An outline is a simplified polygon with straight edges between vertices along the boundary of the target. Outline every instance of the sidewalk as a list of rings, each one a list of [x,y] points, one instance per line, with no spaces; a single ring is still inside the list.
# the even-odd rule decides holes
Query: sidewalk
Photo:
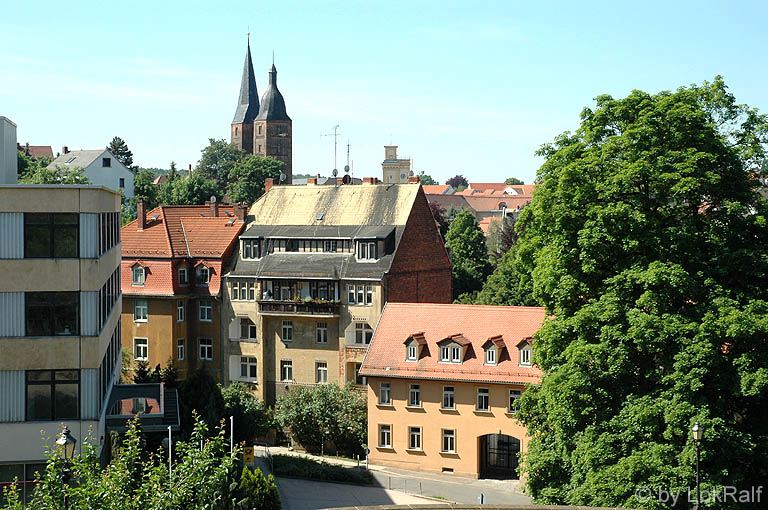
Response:
[[[482,493],[485,504],[531,504],[530,497],[520,492],[522,486],[518,480],[504,480],[478,479],[446,474],[430,473],[375,465],[371,464],[369,469],[380,487],[386,490],[435,498],[443,498],[447,501],[468,504],[478,504],[478,498]],[[324,457],[291,450],[286,447],[271,447],[270,452],[274,455],[287,455],[308,458],[318,461],[350,467],[356,467],[358,462],[329,457]],[[360,466],[365,467],[365,462],[361,461]]]

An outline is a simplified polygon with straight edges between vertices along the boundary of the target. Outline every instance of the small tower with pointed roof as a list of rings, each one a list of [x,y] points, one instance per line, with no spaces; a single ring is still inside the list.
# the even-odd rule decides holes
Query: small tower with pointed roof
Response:
[[[269,72],[269,86],[262,96],[259,111],[254,121],[253,132],[253,154],[261,156],[270,156],[285,163],[284,173],[286,177],[285,184],[292,184],[292,121],[287,113],[284,99],[277,86],[277,71],[274,62]]]
[[[231,141],[239,148],[243,150],[248,154],[254,154],[253,139],[254,126],[253,123],[259,112],[259,101],[249,42],[248,38],[247,48],[237,108],[231,126]]]

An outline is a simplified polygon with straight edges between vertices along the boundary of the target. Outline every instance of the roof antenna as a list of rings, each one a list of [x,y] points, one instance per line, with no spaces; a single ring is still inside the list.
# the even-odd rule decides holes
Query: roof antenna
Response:
[[[274,68],[274,61],[275,63],[274,54],[274,48],[272,51],[272,64]]]
[[[248,44],[249,46],[250,31],[249,24],[248,26],[247,39]]]

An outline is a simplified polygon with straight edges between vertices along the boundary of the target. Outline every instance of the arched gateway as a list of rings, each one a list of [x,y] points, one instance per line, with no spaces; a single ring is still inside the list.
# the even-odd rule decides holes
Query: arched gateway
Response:
[[[517,467],[519,462],[520,440],[512,436],[501,434],[489,434],[478,437],[479,445],[478,455],[479,459],[479,478],[514,479],[518,479]]]

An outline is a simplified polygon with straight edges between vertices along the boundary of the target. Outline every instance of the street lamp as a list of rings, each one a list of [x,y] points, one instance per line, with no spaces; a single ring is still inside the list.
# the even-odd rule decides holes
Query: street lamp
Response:
[[[700,479],[699,471],[700,455],[699,450],[700,442],[703,437],[703,430],[697,420],[691,430],[695,445],[696,459],[696,484],[697,496],[695,509],[699,510],[704,507],[701,504]]]
[[[61,477],[62,484],[67,485],[71,478],[70,462],[74,455],[75,447],[77,440],[71,435],[68,427],[65,425],[59,437],[56,441],[56,447],[59,455],[64,462]],[[65,509],[68,509],[68,501],[67,492],[65,488],[64,495],[64,505]]]

